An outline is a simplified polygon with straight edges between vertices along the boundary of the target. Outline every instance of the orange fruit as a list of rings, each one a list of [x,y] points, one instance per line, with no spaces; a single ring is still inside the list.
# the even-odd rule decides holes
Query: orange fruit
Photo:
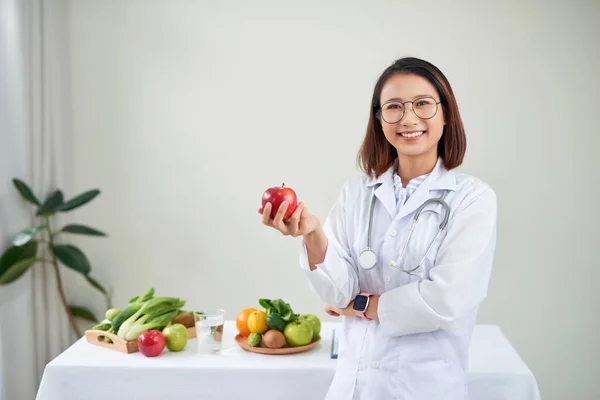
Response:
[[[248,316],[258,309],[254,308],[246,308],[239,312],[236,318],[236,326],[239,333],[243,336],[248,337],[251,333],[251,332],[248,326]]]
[[[248,316],[247,321],[247,325],[251,333],[257,333],[261,334],[266,332],[269,329],[266,321],[267,317],[266,312],[258,310],[253,312]]]

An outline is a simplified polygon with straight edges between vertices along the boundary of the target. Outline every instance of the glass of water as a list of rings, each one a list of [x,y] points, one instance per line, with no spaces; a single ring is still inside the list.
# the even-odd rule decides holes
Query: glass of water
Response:
[[[219,353],[222,348],[223,329],[225,318],[225,310],[221,309],[208,309],[194,312],[198,348],[198,352],[202,354],[208,354]]]

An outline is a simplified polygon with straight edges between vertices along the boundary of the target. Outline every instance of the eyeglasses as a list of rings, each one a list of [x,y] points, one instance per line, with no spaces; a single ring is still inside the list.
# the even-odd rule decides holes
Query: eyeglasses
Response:
[[[438,105],[442,102],[437,102],[431,97],[424,97],[416,100],[403,102],[393,101],[384,103],[379,110],[379,114],[386,123],[390,124],[394,124],[400,121],[404,117],[406,109],[406,104],[410,102],[412,110],[417,117],[421,119],[431,119],[437,114]]]

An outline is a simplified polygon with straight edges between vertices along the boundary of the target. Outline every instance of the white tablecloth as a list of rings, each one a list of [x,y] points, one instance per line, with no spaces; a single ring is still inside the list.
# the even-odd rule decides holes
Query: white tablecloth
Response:
[[[322,341],[315,349],[304,353],[281,356],[263,355],[246,352],[235,343],[233,338],[237,332],[234,321],[227,321],[224,328],[224,349],[221,354],[201,355],[196,353],[196,339],[191,339],[184,352],[172,353],[166,349],[159,357],[148,358],[139,353],[126,354],[89,344],[83,337],[46,366],[36,400],[110,400],[127,399],[133,400],[204,399],[316,400],[324,398],[336,368],[336,360],[330,358],[331,334],[337,323],[323,322]],[[477,325],[473,336],[470,357],[470,392],[472,400],[540,400],[539,392],[533,375],[497,326]]]

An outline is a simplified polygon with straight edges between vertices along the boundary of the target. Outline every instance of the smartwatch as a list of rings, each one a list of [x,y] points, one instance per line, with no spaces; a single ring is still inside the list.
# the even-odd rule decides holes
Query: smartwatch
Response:
[[[354,301],[353,305],[353,309],[357,315],[365,319],[369,319],[365,314],[366,311],[369,303],[370,297],[374,295],[367,293],[359,293],[361,294],[357,295]]]

